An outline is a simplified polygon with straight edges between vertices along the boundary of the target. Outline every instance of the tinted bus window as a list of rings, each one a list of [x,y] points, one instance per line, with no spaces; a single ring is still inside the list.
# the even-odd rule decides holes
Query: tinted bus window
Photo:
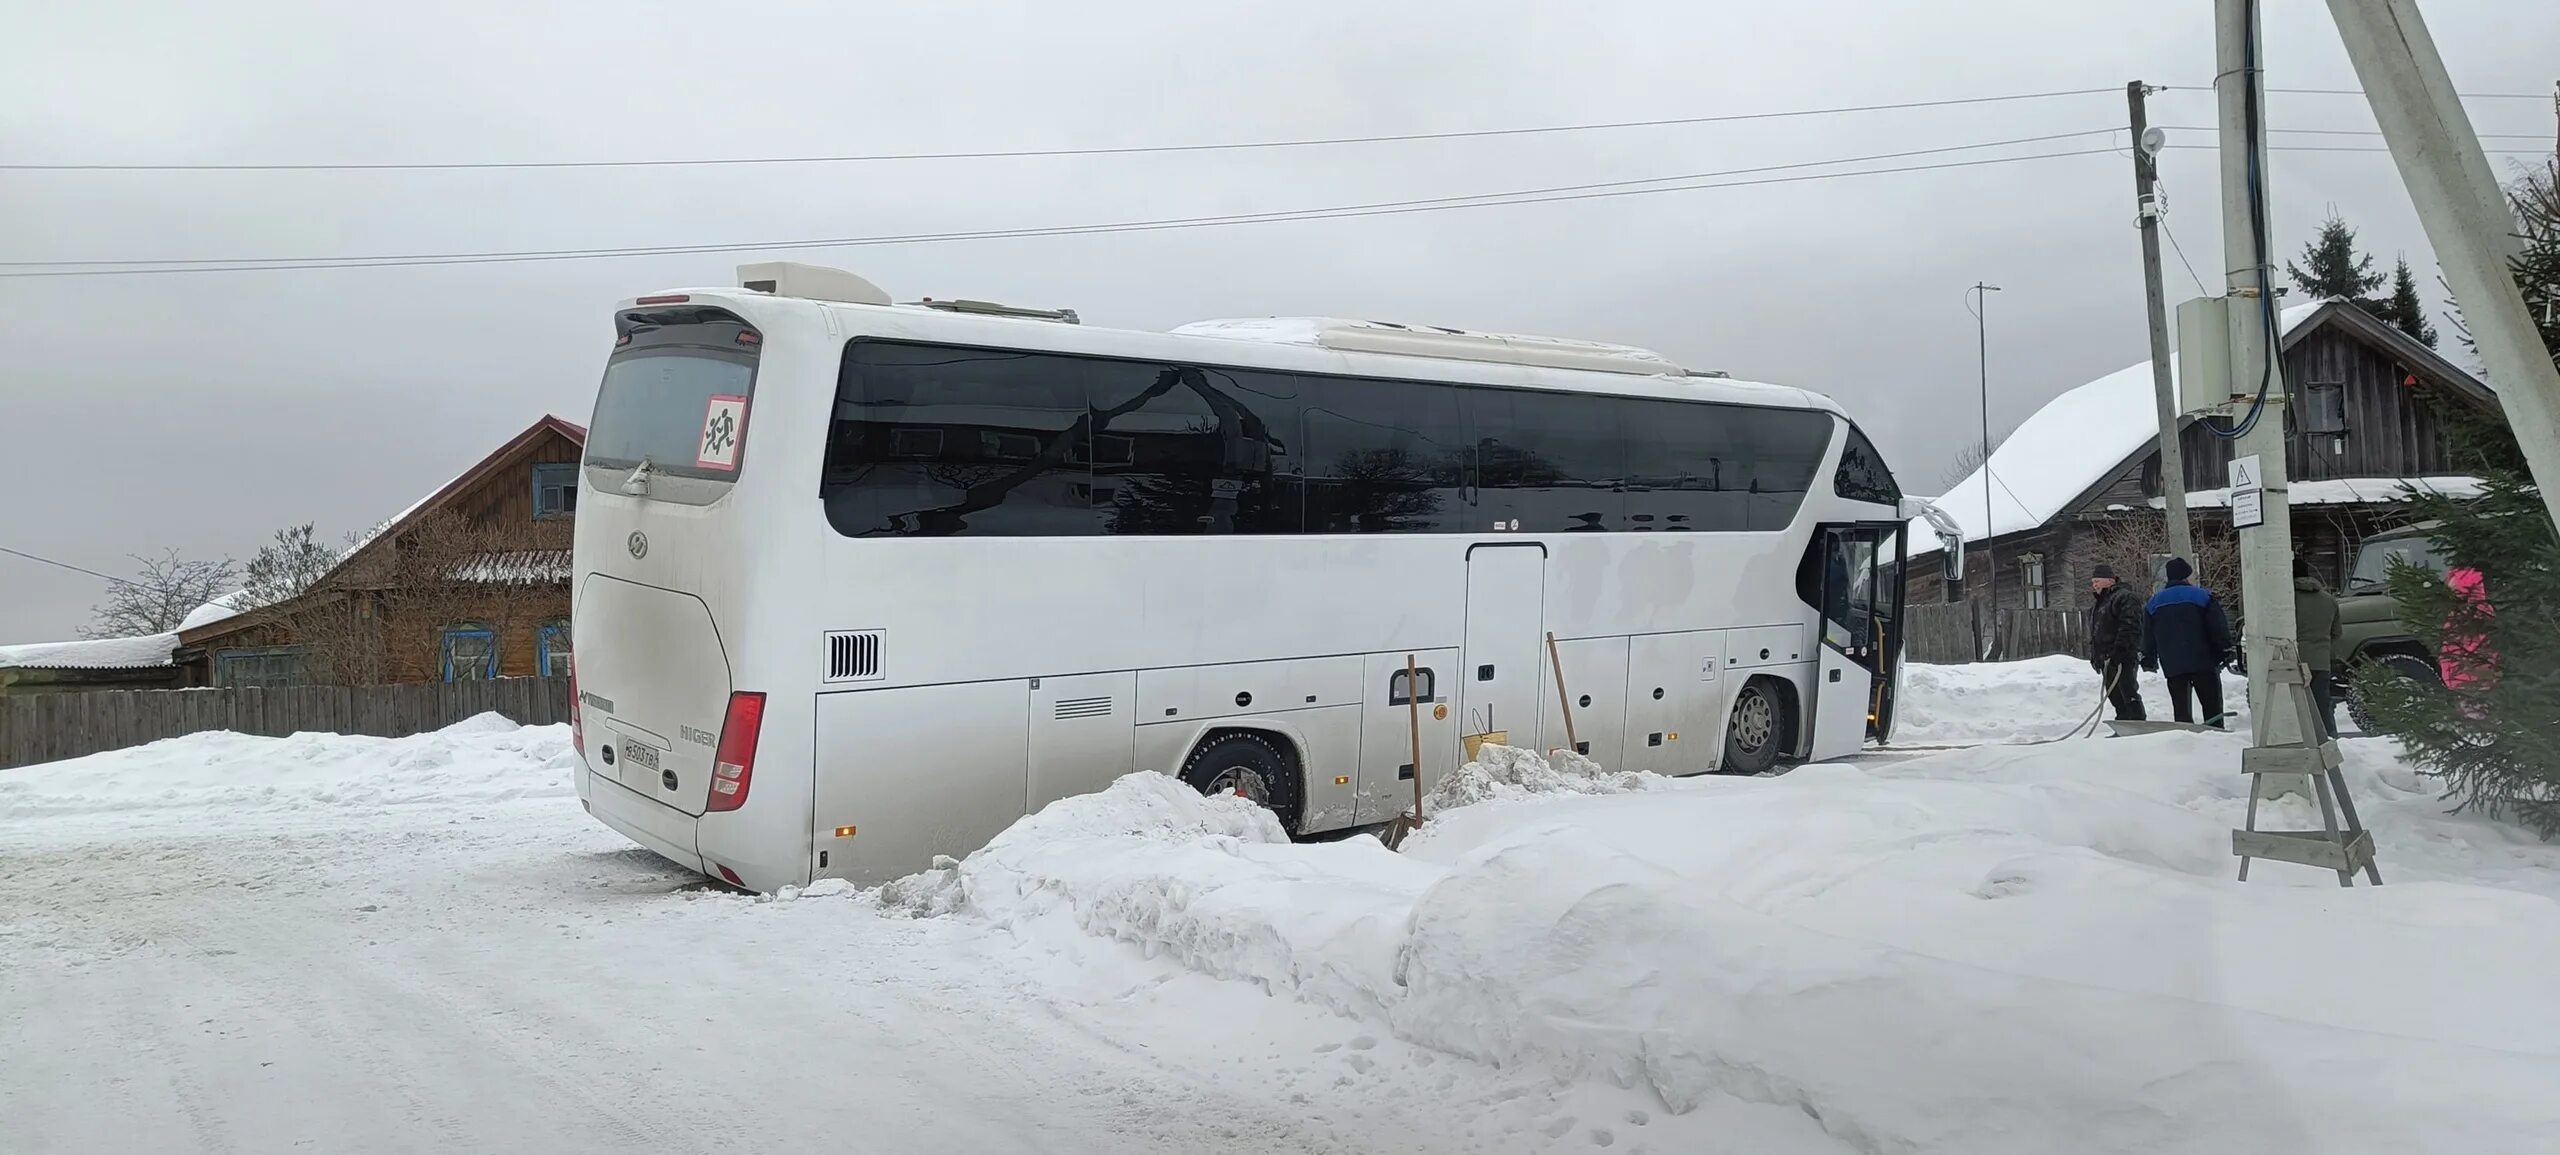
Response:
[[[1314,533],[1405,533],[1462,531],[1468,528],[1462,488],[1466,451],[1457,387],[1432,383],[1301,377],[1305,530]]]
[[[1848,428],[1842,456],[1833,478],[1833,489],[1842,498],[1898,506],[1902,496],[1897,484],[1878,453],[1861,430],[1852,424]]]
[[[1077,362],[1039,355],[857,341],[848,347],[822,490],[830,523],[848,536],[1073,535],[1100,532],[1109,515],[1090,500],[1090,445],[1084,376]]]
[[[1785,528],[1796,516],[1828,445],[1835,420],[1824,412],[1360,378],[858,340],[848,344],[821,490],[831,523],[846,535],[1131,535],[1490,532],[1727,532]]]
[[[622,338],[608,360],[585,444],[585,461],[590,465],[628,471],[648,461],[653,475],[731,481],[743,461],[743,419],[752,395],[757,345],[740,343],[748,328],[734,316],[713,309],[626,313],[617,319]]]

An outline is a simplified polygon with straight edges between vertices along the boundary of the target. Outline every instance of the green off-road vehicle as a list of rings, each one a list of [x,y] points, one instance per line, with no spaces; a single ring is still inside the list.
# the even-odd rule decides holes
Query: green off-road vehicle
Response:
[[[2341,633],[2336,646],[2337,659],[2349,676],[2365,665],[2378,665],[2407,678],[2433,683],[2441,680],[2436,657],[2400,618],[2399,607],[2386,588],[2393,560],[2443,573],[2446,565],[2426,536],[2435,523],[2421,523],[2378,534],[2361,542],[2339,603]],[[2360,731],[2375,732],[2374,722],[2351,687],[2345,697],[2349,716]]]

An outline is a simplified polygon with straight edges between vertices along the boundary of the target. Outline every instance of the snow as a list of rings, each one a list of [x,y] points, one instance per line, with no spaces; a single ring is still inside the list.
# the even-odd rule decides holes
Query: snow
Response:
[[[1960,665],[1907,664],[1892,739],[1899,747],[2044,741],[2091,729],[2103,686],[2084,658],[2059,655],[2017,661]],[[2148,717],[2168,720],[2172,715],[2165,679],[2157,673],[2136,673]],[[2223,674],[2224,708],[2234,714],[2234,727],[2247,726],[2246,678]]]
[[[1454,330],[1436,326],[1322,317],[1268,317],[1260,318],[1218,319],[1190,322],[1170,330],[1172,334],[1317,346],[1323,333],[1331,329],[1410,330],[1426,334],[1459,333],[1502,341],[1524,341],[1546,346],[1563,347],[1658,363],[1665,372],[1678,374],[1686,371],[1658,352],[1640,347],[1579,339]]]
[[[2435,478],[2373,478],[2294,480],[2287,483],[2287,501],[2293,505],[2358,504],[2407,501],[2411,488],[2455,499],[2477,498],[2484,490],[2480,479],[2469,477],[2439,477]],[[2225,488],[2189,492],[2187,497],[2190,507],[2219,507],[2229,505],[2229,490]],[[2165,498],[2152,498],[2149,504],[2154,508],[2165,508]]]
[[[573,796],[565,725],[525,729],[491,712],[427,734],[398,739],[313,733],[271,739],[215,730],[43,766],[38,770],[0,774],[0,822],[64,815],[94,815],[147,810],[212,811],[228,817],[265,812],[331,810],[357,805],[486,803],[520,798]]]
[[[477,555],[454,566],[448,573],[449,579],[462,582],[511,585],[564,584],[570,580],[572,569],[571,551],[563,549],[494,552]]]
[[[0,667],[82,669],[123,669],[172,666],[177,640],[175,632],[132,637],[20,644],[0,646]]]
[[[250,591],[243,589],[216,598],[193,609],[183,618],[177,627],[179,633],[234,617],[251,607]]]
[[[908,917],[835,881],[763,899],[726,892],[638,850],[579,810],[568,781],[567,733],[485,718],[417,738],[199,736],[0,774],[0,977],[1,1007],[0,1112],[9,1151],[837,1151],[1016,1153],[1530,1153],[1565,1148],[1724,1153],[1843,1151],[1800,1114],[1734,1101],[1673,1118],[1645,1092],[1476,1063],[1405,1042],[1371,1025],[1064,926],[1002,927],[974,917]],[[1293,854],[1266,815],[1156,780],[1155,814],[1186,802],[1210,817],[1185,825],[1105,824],[1083,833],[1098,840],[1232,838],[1239,847]],[[1055,817],[1016,836],[1060,840],[1073,834]]]
[[[1968,541],[1983,538],[1987,512],[1993,537],[2037,528],[2142,447],[2156,440],[2159,432],[2152,363],[2147,360],[2067,391],[2050,401],[2009,434],[1992,454],[1988,477],[1980,466],[1932,502],[1956,519]],[[2287,334],[2328,303],[2325,299],[2296,304],[2280,312],[2279,328]],[[1925,522],[1913,521],[1913,557],[1941,549]],[[2173,358],[2171,373],[2173,391],[2179,389]]]
[[[2560,1115],[2560,1000],[2547,996],[2546,961],[2560,945],[2560,850],[2478,817],[2454,816],[2384,740],[2350,739],[2347,773],[2393,886],[2340,891],[2332,875],[2264,862],[2249,885],[2233,882],[2228,832],[2243,819],[2242,734],[2172,734],[1953,751],[1874,767],[1818,765],[1773,778],[1687,780],[1635,794],[1558,793],[1440,811],[1400,856],[1367,839],[1289,846],[1233,799],[1203,799],[1159,776],[1133,776],[1099,795],[1063,800],[930,879],[939,910],[1027,933],[1048,925],[1134,946],[1203,974],[1296,997],[1433,1052],[1649,1092],[1673,1117],[1749,1103],[1799,1113],[1840,1146],[1863,1151],[2038,1152],[2540,1150]],[[1982,691],[2015,674],[2017,714],[2045,720],[2083,716],[2051,662],[1975,668]],[[2317,826],[2308,802],[2264,803],[2262,828]],[[1821,1149],[1802,1135],[1764,1150]],[[2460,981],[2427,981],[2458,958]]]
[[[1045,807],[972,854],[876,891],[830,882],[756,899],[715,889],[627,846],[570,802],[565,733],[484,718],[415,738],[201,736],[0,775],[0,974],[47,976],[0,987],[12,1058],[0,1067],[0,1115],[26,1150],[607,1150],[1304,1151],[1923,1152],[2542,1151],[2560,1116],[2560,1008],[2546,977],[2560,939],[2560,848],[2447,806],[2386,739],[2348,738],[2346,772],[2390,886],[2339,889],[2332,874],[2267,862],[2238,884],[2228,839],[2246,804],[2241,733],[2071,739],[1856,759],[1767,777],[1664,780],[1494,748],[1398,854],[1369,837],[1297,845],[1261,810],[1148,773]],[[2086,666],[2067,659],[1911,670],[1904,724],[1941,739],[2053,737],[2096,702]],[[2262,827],[2317,826],[2311,806],[2293,799],[2263,804]]]

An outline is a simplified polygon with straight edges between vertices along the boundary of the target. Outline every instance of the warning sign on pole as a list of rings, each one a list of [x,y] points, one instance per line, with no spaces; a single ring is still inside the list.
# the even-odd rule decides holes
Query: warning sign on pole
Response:
[[[2260,460],[2256,455],[2235,458],[2227,467],[2230,492],[2229,506],[2233,525],[2236,529],[2254,527],[2263,524],[2263,488],[2260,479]]]

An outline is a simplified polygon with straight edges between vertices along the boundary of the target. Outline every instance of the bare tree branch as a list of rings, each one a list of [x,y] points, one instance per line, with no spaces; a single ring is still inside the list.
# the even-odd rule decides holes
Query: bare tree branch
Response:
[[[133,555],[139,570],[138,578],[111,586],[106,600],[93,608],[93,620],[80,631],[85,638],[103,638],[145,636],[173,631],[190,611],[231,591],[236,567],[230,559],[187,559],[172,548],[157,556]]]

